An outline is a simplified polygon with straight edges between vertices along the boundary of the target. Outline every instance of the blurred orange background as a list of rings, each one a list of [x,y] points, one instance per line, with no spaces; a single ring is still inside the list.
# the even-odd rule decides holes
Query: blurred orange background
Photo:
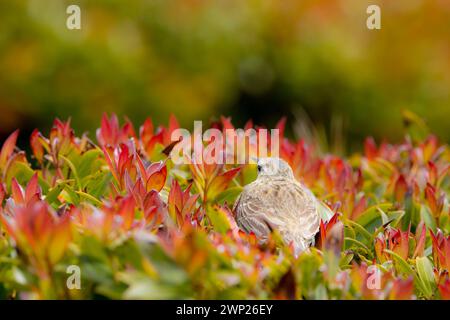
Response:
[[[22,140],[36,127],[44,131],[50,127],[54,117],[71,118],[78,134],[86,130],[93,134],[103,112],[127,115],[138,127],[148,115],[156,122],[166,122],[170,113],[174,113],[184,126],[191,129],[193,120],[209,121],[223,114],[232,116],[237,125],[242,125],[248,118],[271,127],[283,115],[287,115],[291,135],[302,133],[295,128],[307,117],[332,140],[337,126],[350,149],[368,135],[395,140],[402,138],[401,109],[409,109],[418,114],[442,140],[450,141],[448,122],[450,115],[450,0],[405,0],[387,1],[343,0],[248,0],[130,0],[67,1],[57,0],[16,0],[0,2],[0,134],[1,141],[14,129],[22,128]],[[381,30],[368,30],[366,26],[366,7],[375,3],[381,7]],[[81,30],[66,29],[67,5],[76,4],[81,8]]]

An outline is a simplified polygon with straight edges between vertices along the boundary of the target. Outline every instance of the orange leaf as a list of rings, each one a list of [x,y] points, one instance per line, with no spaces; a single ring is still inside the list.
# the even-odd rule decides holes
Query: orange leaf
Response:
[[[11,187],[12,197],[15,203],[18,204],[23,204],[25,203],[24,194],[23,190],[19,183],[17,182],[16,178],[13,178],[11,182]]]
[[[3,170],[6,164],[8,159],[13,152],[16,145],[17,138],[20,130],[16,130],[8,137],[4,143],[0,152],[0,170]]]
[[[207,188],[207,199],[212,200],[218,195],[226,189],[231,181],[239,172],[241,168],[234,168],[216,176],[212,181]]]
[[[431,211],[434,215],[437,215],[438,213],[438,207],[436,198],[435,191],[434,187],[429,184],[428,183],[425,189],[425,197],[427,201]]]
[[[67,215],[65,215],[54,225],[52,237],[49,243],[48,255],[51,264],[56,264],[63,256],[71,239],[71,232],[70,217]]]
[[[146,188],[148,191],[151,190],[161,191],[165,184],[167,175],[167,168],[164,164],[160,163],[155,163],[150,166],[150,167],[147,172],[148,172],[149,177],[146,183]]]
[[[392,288],[389,294],[389,299],[394,300],[409,300],[411,299],[414,292],[414,289],[413,280],[411,277],[405,280],[401,279],[397,279],[395,280]]]
[[[398,178],[395,184],[394,192],[396,200],[399,202],[403,201],[404,198],[408,188],[408,186],[404,176],[401,174]]]
[[[38,161],[40,163],[42,163],[44,155],[44,151],[43,142],[41,136],[41,134],[36,128],[32,133],[30,137],[30,145],[32,150],[35,157]]]

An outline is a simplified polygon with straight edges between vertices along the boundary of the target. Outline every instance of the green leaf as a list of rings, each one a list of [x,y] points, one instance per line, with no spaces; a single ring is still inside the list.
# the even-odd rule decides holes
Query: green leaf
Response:
[[[76,194],[80,196],[80,197],[90,201],[97,205],[101,206],[102,204],[102,202],[91,195],[87,193],[80,191],[75,191]]]
[[[229,220],[225,212],[216,206],[212,207],[213,206],[208,206],[207,213],[210,220],[215,230],[220,233],[225,234],[231,227]]]
[[[356,221],[356,222],[364,228],[369,232],[373,232],[376,228],[382,225],[382,219],[381,219],[379,210],[382,209],[381,210],[385,211],[391,207],[392,207],[392,203],[382,203],[384,204],[380,204],[372,206],[367,209],[360,215]]]
[[[405,109],[406,110],[402,110],[402,116],[404,125],[407,132],[411,139],[416,142],[423,141],[429,134],[429,129],[424,121],[421,117],[414,113],[410,111]]]
[[[257,165],[247,165],[249,166],[244,166],[242,170],[241,171],[241,181],[242,185],[246,185],[254,181],[257,177]]]
[[[348,254],[343,254],[343,255],[340,260],[339,264],[340,268],[344,268],[349,266],[350,264],[350,263],[354,257],[354,254],[350,253],[346,253]]]
[[[423,220],[427,228],[431,229],[434,232],[436,232],[436,228],[437,228],[435,219],[434,218],[426,205],[421,205],[420,212],[420,216],[422,221]]]
[[[366,245],[359,241],[355,239],[347,237],[344,238],[344,239],[346,243],[346,249],[351,248],[351,244],[349,247],[347,244],[347,242],[349,242],[358,247],[362,248],[366,251],[368,255],[372,256],[372,254],[370,250]]]
[[[66,202],[71,203],[75,205],[77,205],[80,203],[80,199],[76,192],[70,187],[71,186],[66,185],[61,195],[65,200]]]
[[[72,162],[72,161],[62,155],[59,156],[67,163],[67,164],[71,170],[74,176],[75,180],[77,184],[78,189],[81,190],[81,181],[78,174],[77,170],[75,166]]]
[[[105,172],[100,172],[96,177],[96,178],[89,181],[85,186],[85,188],[86,192],[97,198],[100,198],[105,195],[108,190],[108,188],[112,179],[112,174],[107,171],[103,171]]]
[[[366,230],[366,229],[356,222],[349,219],[348,219],[344,222],[354,228],[358,233],[362,235],[368,240],[372,241],[374,237],[371,233]]]
[[[14,177],[20,184],[25,185],[31,178],[34,174],[34,171],[30,168],[28,164],[21,162],[17,162],[14,164],[14,168],[11,168],[9,172],[6,180],[9,181]]]
[[[219,194],[216,198],[215,201],[221,204],[223,204],[224,202],[228,202],[226,203],[230,204],[234,203],[237,198],[240,194],[242,192],[243,188],[239,186],[235,186],[237,187],[232,187],[227,189]]]
[[[149,156],[152,162],[154,162],[163,161],[166,157],[163,152],[163,151],[165,148],[164,146],[159,143],[156,143],[154,147],[154,149],[151,155]]]
[[[405,274],[409,275],[414,273],[413,269],[412,268],[407,261],[406,261],[400,256],[396,253],[390,250],[387,249],[383,250],[387,253],[389,253],[393,258],[396,263],[395,265],[398,271]]]
[[[45,201],[49,204],[51,204],[57,201],[57,198],[64,188],[66,184],[67,183],[64,182],[57,184],[55,187],[51,188],[45,197]]]
[[[416,266],[419,285],[424,296],[428,299],[432,297],[436,288],[435,278],[434,277],[433,266],[430,260],[426,257],[417,257],[416,260]]]
[[[103,156],[103,152],[101,150],[97,149],[93,149],[86,151],[81,157],[80,163],[77,167],[78,172],[80,179],[82,179],[87,176],[93,174],[94,174],[99,170],[102,165],[102,161],[98,160]]]
[[[403,217],[402,216],[402,221],[401,226],[402,230],[408,230],[410,223],[413,228],[415,228],[419,222],[419,214],[413,201],[411,192],[406,194],[405,199],[405,213]]]

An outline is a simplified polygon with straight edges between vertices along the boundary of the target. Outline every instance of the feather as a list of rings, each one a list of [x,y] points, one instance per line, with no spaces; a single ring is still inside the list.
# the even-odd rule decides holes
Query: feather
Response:
[[[296,180],[289,165],[279,158],[265,158],[262,165],[263,171],[271,174],[259,174],[257,179],[252,183],[246,186],[236,202],[234,208],[238,226],[247,233],[253,232],[259,238],[266,240],[273,228],[277,228],[286,244],[292,243],[296,252],[304,251],[314,242],[314,238],[318,231],[320,218],[318,207],[319,202],[310,191]],[[273,167],[264,169],[264,165]]]

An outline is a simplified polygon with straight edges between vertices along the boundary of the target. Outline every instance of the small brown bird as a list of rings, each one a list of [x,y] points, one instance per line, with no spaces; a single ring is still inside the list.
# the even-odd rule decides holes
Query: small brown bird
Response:
[[[265,241],[272,230],[277,229],[285,242],[293,245],[297,254],[305,250],[313,244],[316,233],[319,231],[320,217],[318,208],[319,204],[314,195],[304,186],[295,179],[292,169],[284,160],[277,158],[260,158],[258,162],[258,178],[253,182],[246,186],[236,202],[233,210],[235,214],[238,226],[247,233],[253,232],[261,241]]]

